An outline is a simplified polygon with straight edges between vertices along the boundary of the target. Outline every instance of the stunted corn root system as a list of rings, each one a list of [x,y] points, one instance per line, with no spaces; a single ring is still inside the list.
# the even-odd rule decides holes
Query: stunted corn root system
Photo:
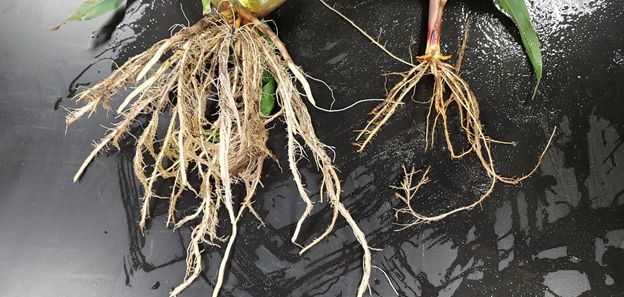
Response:
[[[438,215],[426,216],[418,213],[410,206],[399,211],[397,215],[410,213],[414,219],[409,225],[425,222],[437,221],[457,212],[471,209],[483,202],[492,192],[497,181],[509,184],[517,184],[532,175],[538,168],[545,153],[545,148],[533,170],[520,177],[506,177],[499,174],[495,168],[495,163],[492,151],[492,143],[506,143],[492,139],[485,134],[481,120],[478,100],[466,81],[459,74],[463,53],[466,45],[469,22],[466,28],[464,39],[458,55],[456,67],[446,62],[452,57],[441,54],[440,47],[443,11],[447,0],[429,0],[427,47],[424,55],[417,57],[418,64],[411,63],[397,57],[349,19],[322,0],[321,1],[330,9],[337,13],[393,58],[411,67],[407,72],[398,73],[401,80],[388,91],[384,101],[371,112],[372,116],[365,128],[358,132],[355,144],[360,152],[364,150],[402,104],[406,98],[411,98],[415,88],[425,76],[432,75],[434,80],[433,93],[428,101],[429,109],[426,120],[425,150],[431,149],[434,143],[436,127],[441,124],[448,151],[452,159],[459,159],[471,153],[476,155],[490,180],[487,190],[477,199],[469,204]],[[448,124],[449,111],[454,108],[458,111],[461,130],[468,144],[467,150],[459,151],[453,141],[452,132]],[[409,183],[416,174],[413,170],[409,171],[404,168],[405,179],[401,184],[403,194],[397,194],[402,197],[414,197],[416,189],[423,185],[424,176],[416,186]],[[401,201],[408,203],[412,199],[402,198]],[[554,130],[546,149],[555,134]]]

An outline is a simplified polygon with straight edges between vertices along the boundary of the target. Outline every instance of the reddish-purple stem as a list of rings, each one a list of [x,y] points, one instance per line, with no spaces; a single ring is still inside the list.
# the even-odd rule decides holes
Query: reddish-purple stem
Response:
[[[447,0],[430,0],[429,3],[428,26],[428,33],[426,54],[428,55],[439,54],[440,42],[440,38],[442,26],[442,19],[444,7],[446,4]]]

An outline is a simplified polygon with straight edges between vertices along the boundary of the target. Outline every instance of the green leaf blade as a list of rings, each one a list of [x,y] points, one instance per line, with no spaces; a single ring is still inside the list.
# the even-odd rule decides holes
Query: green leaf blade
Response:
[[[267,70],[263,70],[262,84],[263,84],[261,97],[260,98],[260,110],[261,116],[266,117],[270,116],[276,104],[276,93],[275,95],[276,87],[276,83],[272,73]]]
[[[63,25],[69,22],[76,21],[83,21],[92,19],[105,14],[114,10],[118,8],[123,4],[124,0],[86,0],[77,10],[60,24],[51,30],[56,31]]]
[[[211,0],[202,0],[203,14],[205,15],[209,15],[211,12]]]
[[[536,79],[536,84],[531,97],[534,98],[542,78],[543,70],[543,64],[541,50],[541,46],[537,34],[532,25],[529,13],[524,0],[495,0],[501,10],[509,16],[516,25],[520,33],[521,39],[526,53],[532,65]]]

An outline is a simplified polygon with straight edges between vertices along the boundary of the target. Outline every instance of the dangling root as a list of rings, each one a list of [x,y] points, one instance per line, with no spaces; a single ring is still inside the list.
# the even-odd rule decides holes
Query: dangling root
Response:
[[[130,131],[131,125],[141,118],[148,118],[147,124],[137,138],[133,169],[145,192],[139,227],[145,229],[149,218],[151,199],[158,196],[154,184],[167,179],[173,182],[169,196],[168,222],[178,228],[192,221],[198,222],[192,231],[187,253],[187,270],[183,282],[171,292],[171,296],[176,296],[193,282],[202,271],[202,245],[218,245],[226,239],[219,235],[219,208],[225,206],[232,229],[219,270],[213,296],[217,296],[224,281],[227,263],[236,240],[238,222],[246,208],[259,219],[257,212],[252,207],[253,197],[260,180],[265,159],[273,156],[266,145],[269,125],[280,118],[286,124],[289,167],[298,190],[307,207],[297,225],[292,240],[296,244],[302,226],[312,210],[313,202],[307,193],[297,166],[297,161],[305,149],[310,152],[317,167],[323,176],[320,191],[321,201],[327,198],[333,210],[332,221],[322,234],[302,248],[302,253],[321,241],[332,231],[339,216],[344,217],[364,250],[363,276],[358,291],[358,296],[363,296],[370,276],[371,262],[370,252],[364,235],[340,200],[341,189],[339,179],[325,146],[316,136],[307,109],[297,89],[295,79],[302,84],[309,100],[313,100],[308,83],[303,73],[294,63],[278,37],[267,27],[255,18],[245,14],[246,25],[214,14],[162,41],[127,62],[102,82],[80,93],[77,99],[86,105],[73,111],[67,117],[68,126],[84,116],[91,115],[100,105],[109,108],[108,100],[128,85],[136,86],[118,108],[120,120],[100,141],[81,166],[73,180],[78,180],[92,160],[109,145],[119,148],[119,143]],[[277,84],[276,97],[281,109],[268,118],[260,113],[259,99],[262,92],[262,73],[266,70],[272,74]],[[184,192],[193,192],[200,201],[196,211],[175,222],[176,203]],[[243,184],[247,193],[237,208],[231,187],[237,184]],[[170,112],[169,124],[163,137],[157,135],[161,115]],[[188,181],[191,175],[199,177],[199,184],[196,188]]]
[[[492,143],[506,143],[494,140],[485,134],[481,121],[478,100],[465,80],[460,77],[459,73],[469,31],[470,21],[466,25],[464,38],[459,53],[456,67],[446,62],[451,57],[440,54],[440,39],[443,8],[447,0],[430,0],[429,15],[429,30],[425,55],[418,57],[418,65],[411,65],[391,54],[394,59],[409,65],[412,69],[399,74],[402,78],[394,87],[390,89],[384,102],[372,111],[372,118],[363,130],[359,131],[355,144],[360,152],[364,150],[374,137],[389,120],[408,95],[410,96],[423,77],[431,74],[434,79],[433,96],[428,100],[429,106],[426,122],[425,150],[431,149],[434,143],[436,127],[440,122],[443,128],[445,141],[452,159],[458,159],[472,152],[476,155],[491,181],[486,191],[473,203],[436,216],[425,216],[418,214],[409,208],[409,212],[413,213],[417,222],[427,222],[436,221],[460,211],[471,209],[485,200],[492,192],[497,181],[509,184],[517,184],[532,175],[538,168],[556,132],[555,128],[544,150],[535,166],[525,175],[518,177],[506,177],[497,173],[491,147]],[[456,107],[460,120],[461,129],[469,145],[468,150],[459,152],[453,143],[448,123],[448,109]],[[386,52],[390,52],[345,16],[323,1],[319,0],[327,7],[348,21],[376,45]],[[404,181],[402,187],[405,193],[414,193],[411,184]],[[414,172],[405,177],[411,181]],[[450,94],[445,95],[446,90],[450,90]]]

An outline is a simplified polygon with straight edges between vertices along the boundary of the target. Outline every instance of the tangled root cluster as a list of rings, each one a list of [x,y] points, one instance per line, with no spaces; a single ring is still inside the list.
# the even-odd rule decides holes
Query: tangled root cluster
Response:
[[[308,112],[296,85],[297,81],[301,83],[309,100],[313,102],[308,83],[303,73],[293,62],[281,41],[271,30],[255,18],[243,25],[219,15],[212,15],[156,44],[146,51],[132,58],[102,82],[80,93],[77,99],[85,105],[67,115],[67,125],[95,112],[98,106],[110,107],[109,99],[129,85],[136,86],[117,108],[120,119],[96,145],[73,179],[78,180],[90,162],[109,145],[119,148],[120,141],[129,134],[132,124],[143,118],[149,119],[136,139],[136,153],[134,159],[134,171],[145,191],[139,226],[145,228],[150,215],[150,201],[154,198],[169,198],[168,222],[177,228],[191,222],[195,222],[187,252],[187,269],[184,281],[170,293],[175,296],[190,285],[200,274],[202,267],[202,246],[227,242],[213,294],[217,296],[223,283],[225,267],[237,234],[237,223],[246,209],[259,218],[252,206],[254,194],[260,182],[265,159],[274,157],[267,147],[268,125],[280,118],[285,124],[287,135],[288,166],[306,207],[294,231],[292,242],[297,243],[301,227],[313,208],[313,203],[306,191],[296,163],[307,150],[322,175],[320,201],[326,200],[331,204],[333,215],[330,223],[320,236],[302,247],[301,254],[330,234],[339,216],[345,218],[364,250],[363,276],[358,291],[358,296],[362,296],[367,288],[371,267],[370,252],[364,235],[340,200],[341,188],[339,178],[327,152],[329,148],[316,137]],[[262,90],[262,71],[270,71],[277,83],[276,96],[280,109],[271,116],[261,115],[259,103]],[[175,216],[177,202],[182,194],[189,191],[195,194],[199,205],[193,213],[178,220]],[[219,210],[226,209],[231,227],[230,237],[219,234]],[[155,191],[155,183],[166,180],[173,182],[169,197],[162,197]],[[245,189],[245,197],[237,200],[232,193],[233,185],[242,184]],[[164,136],[157,136],[162,117],[166,112],[170,115]],[[188,182],[191,175],[199,178],[199,183]]]

